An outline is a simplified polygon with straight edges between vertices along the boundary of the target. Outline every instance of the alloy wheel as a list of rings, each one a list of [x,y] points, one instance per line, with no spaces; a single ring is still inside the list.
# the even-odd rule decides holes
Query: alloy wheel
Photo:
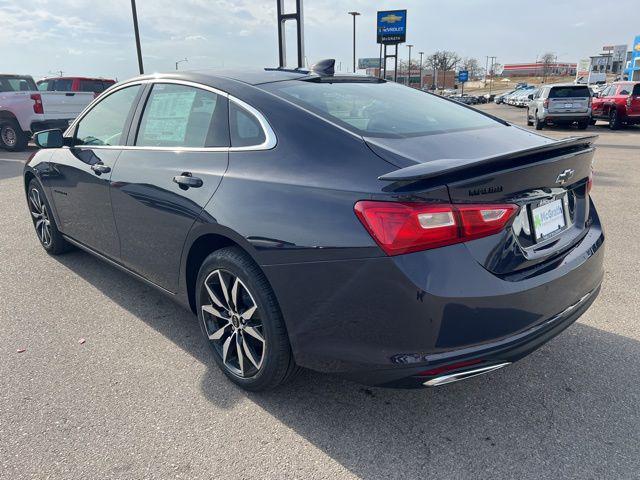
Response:
[[[33,218],[37,234],[41,242],[45,247],[49,247],[52,241],[51,230],[51,223],[46,205],[42,200],[39,192],[37,188],[32,188],[29,195],[29,201],[31,214]]]
[[[252,295],[247,287],[237,276],[223,269],[217,269],[210,273],[204,281],[204,287],[202,309],[202,316],[206,335],[213,344],[225,367],[234,375],[244,378],[255,376],[260,370],[263,364],[267,346],[259,309]]]
[[[10,125],[6,125],[1,128],[0,135],[1,139],[5,146],[12,148],[16,145],[17,141],[17,133]]]

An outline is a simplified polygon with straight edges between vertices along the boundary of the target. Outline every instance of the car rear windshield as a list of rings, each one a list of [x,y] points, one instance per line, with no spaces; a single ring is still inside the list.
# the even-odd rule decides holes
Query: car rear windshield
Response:
[[[26,76],[0,76],[0,92],[34,91],[38,90],[32,77]]]
[[[293,80],[262,85],[266,89],[277,95],[363,136],[372,137],[407,137],[499,126],[499,122],[488,116],[459,104],[428,93],[391,82],[380,83],[366,82],[317,82]]]
[[[590,97],[590,89],[586,86],[564,86],[560,87],[552,87],[549,93],[549,98],[558,98],[581,97]]]

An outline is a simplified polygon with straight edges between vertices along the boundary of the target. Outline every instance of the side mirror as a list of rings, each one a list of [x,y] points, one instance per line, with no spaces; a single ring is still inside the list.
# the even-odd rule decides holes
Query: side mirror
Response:
[[[62,130],[58,129],[51,129],[38,132],[34,135],[34,141],[37,146],[44,149],[61,148],[64,144],[63,134]]]
[[[533,100],[534,96],[533,94],[529,94],[528,97],[529,100]]]

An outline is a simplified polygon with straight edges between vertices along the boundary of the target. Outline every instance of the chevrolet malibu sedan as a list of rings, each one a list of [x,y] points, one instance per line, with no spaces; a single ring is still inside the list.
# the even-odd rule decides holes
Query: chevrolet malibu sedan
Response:
[[[35,136],[41,148],[24,168],[27,205],[40,243],[52,256],[79,247],[162,291],[196,313],[213,359],[231,381],[250,391],[277,387],[302,367],[337,374],[365,384],[398,387],[437,386],[492,371],[520,359],[562,331],[586,311],[598,294],[603,274],[603,230],[589,194],[592,184],[593,136],[552,140],[441,97],[371,77],[334,75],[329,69],[309,72],[270,69],[251,72],[181,73],[138,77],[114,86],[94,101],[65,131],[49,130]]]

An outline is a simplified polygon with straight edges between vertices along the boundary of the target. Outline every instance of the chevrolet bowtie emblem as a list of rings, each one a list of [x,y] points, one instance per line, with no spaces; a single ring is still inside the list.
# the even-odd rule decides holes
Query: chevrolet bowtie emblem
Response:
[[[562,185],[563,185],[574,176],[575,170],[571,169],[566,169],[557,176],[556,183]]]

